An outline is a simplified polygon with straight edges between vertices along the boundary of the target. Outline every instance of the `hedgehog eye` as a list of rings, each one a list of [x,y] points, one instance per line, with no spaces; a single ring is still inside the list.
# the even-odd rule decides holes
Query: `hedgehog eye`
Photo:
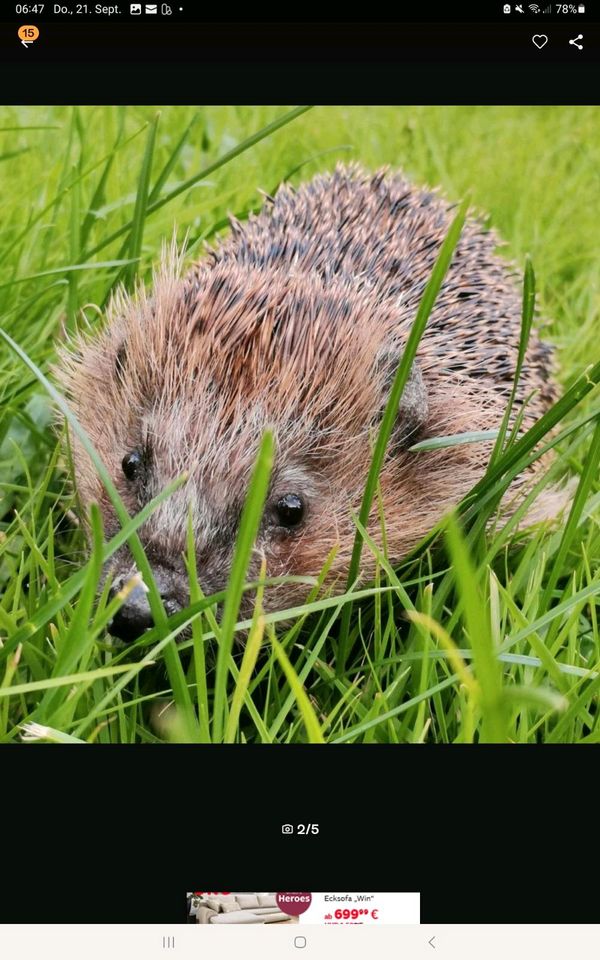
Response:
[[[277,501],[276,508],[279,521],[282,526],[290,528],[297,526],[302,521],[304,513],[304,504],[301,498],[295,494],[288,494]]]
[[[143,467],[143,457],[139,451],[136,450],[126,454],[122,461],[122,469],[125,476],[128,480],[134,480],[142,473]]]

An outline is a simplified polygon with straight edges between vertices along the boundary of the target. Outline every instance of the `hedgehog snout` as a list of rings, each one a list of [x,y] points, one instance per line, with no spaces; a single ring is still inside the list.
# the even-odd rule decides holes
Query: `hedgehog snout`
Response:
[[[155,624],[153,618],[148,597],[148,591],[146,585],[140,581],[127,594],[112,620],[109,628],[111,635],[130,643],[138,638]],[[183,607],[175,595],[173,577],[172,572],[155,567],[152,572],[164,606],[166,614],[170,616]],[[119,577],[114,580],[108,597],[112,600],[123,588],[126,580],[131,578]]]
[[[124,601],[112,620],[110,627],[111,634],[125,641],[131,642],[141,636],[144,631],[153,625],[153,619],[146,593],[142,586],[136,586]],[[117,591],[112,587],[110,596],[112,600]]]

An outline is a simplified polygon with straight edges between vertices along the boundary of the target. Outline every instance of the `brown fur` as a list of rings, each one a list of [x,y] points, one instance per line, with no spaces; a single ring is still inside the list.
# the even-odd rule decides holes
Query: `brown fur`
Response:
[[[277,451],[269,498],[251,573],[256,574],[264,553],[269,575],[318,573],[332,545],[339,546],[331,577],[343,583],[355,533],[350,510],[358,511],[372,449],[370,444],[386,401],[391,373],[399,360],[426,282],[455,211],[437,194],[417,189],[399,175],[367,174],[356,168],[339,168],[331,176],[319,176],[297,191],[286,185],[247,224],[232,223],[232,233],[182,278],[173,252],[162,261],[150,292],[140,289],[133,299],[120,292],[111,304],[105,329],[90,339],[82,339],[63,357],[61,375],[76,415],[96,446],[132,514],[182,471],[189,472],[188,482],[160,507],[140,531],[149,556],[178,605],[188,600],[183,560],[188,504],[192,504],[199,577],[207,594],[226,584],[239,517],[261,435],[266,426],[275,431]],[[427,397],[427,416],[421,427],[403,426],[402,413],[381,476],[390,559],[397,563],[484,473],[490,444],[470,444],[427,453],[410,453],[407,440],[496,427],[502,418],[515,370],[521,314],[520,275],[496,253],[497,239],[472,218],[466,226],[417,353]],[[549,349],[533,334],[518,391],[517,407],[533,392],[524,414],[527,427],[554,399]],[[99,501],[109,535],[119,525],[86,453],[76,444],[75,461],[79,494],[84,504]],[[274,522],[273,504],[286,493],[297,493],[307,500],[305,520],[296,532],[287,532]],[[122,456],[134,449],[148,450],[148,476],[142,485],[125,480],[121,467]],[[270,590],[268,607],[285,607],[303,599],[306,587],[290,584]],[[133,568],[125,549],[115,559],[115,576],[126,576]],[[373,559],[365,549],[362,574],[367,578],[373,573]],[[369,531],[380,542],[379,522],[374,508]]]

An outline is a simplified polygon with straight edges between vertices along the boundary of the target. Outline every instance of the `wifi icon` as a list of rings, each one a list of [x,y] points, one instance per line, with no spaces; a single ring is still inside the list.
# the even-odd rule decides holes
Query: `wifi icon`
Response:
[[[529,4],[529,8],[531,12],[536,14],[540,12],[540,8],[539,5],[535,4]]]

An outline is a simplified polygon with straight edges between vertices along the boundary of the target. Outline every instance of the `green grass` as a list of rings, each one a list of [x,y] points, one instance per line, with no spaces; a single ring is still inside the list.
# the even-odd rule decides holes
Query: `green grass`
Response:
[[[76,742],[448,742],[598,742],[600,547],[600,413],[599,378],[600,253],[596,237],[600,188],[600,111],[596,108],[319,108],[289,112],[281,108],[22,108],[0,109],[0,327],[6,334],[0,342],[0,740]],[[196,576],[193,545],[189,540],[190,609],[167,619],[136,531],[156,503],[129,520],[107,475],[104,479],[124,528],[106,544],[98,510],[90,515],[93,549],[86,551],[69,478],[69,457],[52,429],[53,387],[46,377],[61,337],[84,324],[97,325],[114,285],[148,278],[164,239],[188,237],[189,258],[201,255],[203,241],[226,229],[228,213],[242,218],[286,177],[296,184],[339,160],[402,167],[416,182],[440,186],[456,201],[469,196],[507,242],[503,254],[527,269],[523,300],[523,345],[527,337],[534,297],[548,323],[544,334],[556,344],[562,399],[519,440],[501,424],[489,471],[458,511],[397,571],[363,529],[369,503],[378,502],[377,476],[387,437],[383,422],[357,527],[355,561],[344,596],[324,597],[317,583],[306,583],[307,603],[291,611],[264,613],[259,583],[252,622],[237,623],[245,575],[272,463],[272,439],[266,436],[245,508],[228,589],[217,597],[204,597]],[[573,477],[575,493],[569,514],[559,526],[539,526],[525,535],[512,520],[497,520],[496,506],[509,481],[548,444],[558,453],[549,472],[540,475],[537,493],[560,476]],[[156,626],[129,649],[113,644],[106,629],[120,601],[97,589],[101,565],[127,538],[150,590]],[[354,585],[361,551],[373,551],[379,563],[374,584]],[[398,372],[394,387],[401,392],[409,361]],[[412,346],[418,345],[420,322],[416,319]],[[242,629],[246,648],[235,643]]]

